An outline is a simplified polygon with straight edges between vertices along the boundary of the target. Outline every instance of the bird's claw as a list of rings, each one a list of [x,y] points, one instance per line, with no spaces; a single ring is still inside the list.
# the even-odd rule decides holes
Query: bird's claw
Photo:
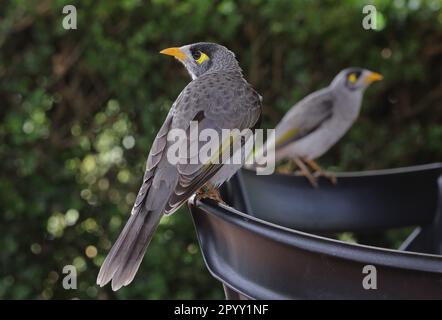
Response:
[[[337,178],[335,174],[330,172],[318,171],[314,172],[314,174],[315,179],[316,178],[323,177],[327,179],[334,185],[338,184],[337,183]]]
[[[317,178],[309,172],[304,171],[300,170],[299,170],[295,172],[296,175],[305,177],[310,183],[314,188],[318,188],[319,185],[318,184]]]
[[[196,199],[198,200],[207,199],[211,199],[219,203],[226,204],[221,197],[221,196],[218,190],[214,187],[210,185],[206,185],[197,190],[196,195]]]

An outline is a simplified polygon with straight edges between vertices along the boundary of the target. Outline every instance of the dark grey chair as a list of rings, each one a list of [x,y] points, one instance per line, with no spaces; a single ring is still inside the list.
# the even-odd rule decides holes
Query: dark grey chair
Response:
[[[223,187],[223,197],[231,207],[217,204],[209,200],[189,202],[202,252],[207,266],[212,275],[223,283],[228,299],[341,299],[442,299],[442,256],[436,255],[441,253],[441,232],[442,191],[438,190],[437,178],[442,174],[442,163],[400,169],[358,173],[338,174],[338,186],[329,185],[327,181],[322,181],[319,189],[314,189],[301,177],[280,175],[257,176],[251,171],[243,170]],[[347,243],[304,232],[325,233],[339,231],[373,231],[406,226],[416,226],[415,230],[404,243],[399,251]],[[377,273],[377,289],[364,289],[362,283],[365,276],[362,272],[365,265],[374,265]],[[404,250],[421,251],[408,253]],[[438,186],[442,189],[442,179]]]

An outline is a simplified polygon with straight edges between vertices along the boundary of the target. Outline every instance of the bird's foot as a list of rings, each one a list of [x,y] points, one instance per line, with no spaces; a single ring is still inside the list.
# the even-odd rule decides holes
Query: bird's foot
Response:
[[[301,171],[297,171],[296,174],[299,175],[306,177],[310,183],[314,188],[317,188],[318,186],[317,178],[313,176],[309,169],[308,168],[301,159],[297,158],[294,158],[293,160],[300,170]]]
[[[205,199],[211,199],[217,202],[224,204],[226,204],[221,197],[221,196],[218,190],[211,184],[209,183],[198,189],[196,193],[196,197],[198,200]]]
[[[338,184],[337,183],[337,178],[335,174],[331,172],[324,171],[320,170],[322,171],[316,171],[314,174],[314,175],[316,178],[321,177],[323,177],[327,179],[334,185]]]
[[[335,174],[327,171],[325,171],[313,160],[304,158],[303,161],[308,164],[308,166],[313,169],[312,170],[316,171],[314,173],[315,178],[321,177],[321,176],[327,179],[334,185],[338,184],[337,183],[337,179]]]
[[[314,188],[317,188],[318,186],[317,178],[308,171],[298,170],[295,173],[295,175],[300,176],[302,176],[306,178]]]

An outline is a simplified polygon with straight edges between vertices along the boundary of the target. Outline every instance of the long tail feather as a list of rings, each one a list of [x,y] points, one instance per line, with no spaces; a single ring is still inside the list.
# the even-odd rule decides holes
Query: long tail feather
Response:
[[[131,215],[119,237],[111,249],[100,270],[96,283],[102,287],[112,280],[112,289],[115,291],[128,284],[132,281],[139,267],[147,247],[149,244],[162,216],[162,210],[150,211],[145,208]]]

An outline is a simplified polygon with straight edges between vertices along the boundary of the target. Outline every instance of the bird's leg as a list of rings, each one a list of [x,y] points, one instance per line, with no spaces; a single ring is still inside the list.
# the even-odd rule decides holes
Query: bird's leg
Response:
[[[293,160],[299,168],[300,169],[300,173],[299,174],[307,178],[313,187],[317,188],[318,186],[317,180],[311,173],[308,168],[303,162],[300,158],[296,157]]]
[[[223,204],[226,204],[221,197],[221,196],[217,188],[215,188],[213,184],[211,182],[207,182],[204,186],[197,190],[196,194],[196,198],[199,200],[207,198]]]
[[[322,176],[330,180],[331,183],[335,185],[337,184],[337,179],[335,174],[333,173],[324,171],[314,160],[303,158],[303,161],[307,163],[315,172],[315,177]]]

